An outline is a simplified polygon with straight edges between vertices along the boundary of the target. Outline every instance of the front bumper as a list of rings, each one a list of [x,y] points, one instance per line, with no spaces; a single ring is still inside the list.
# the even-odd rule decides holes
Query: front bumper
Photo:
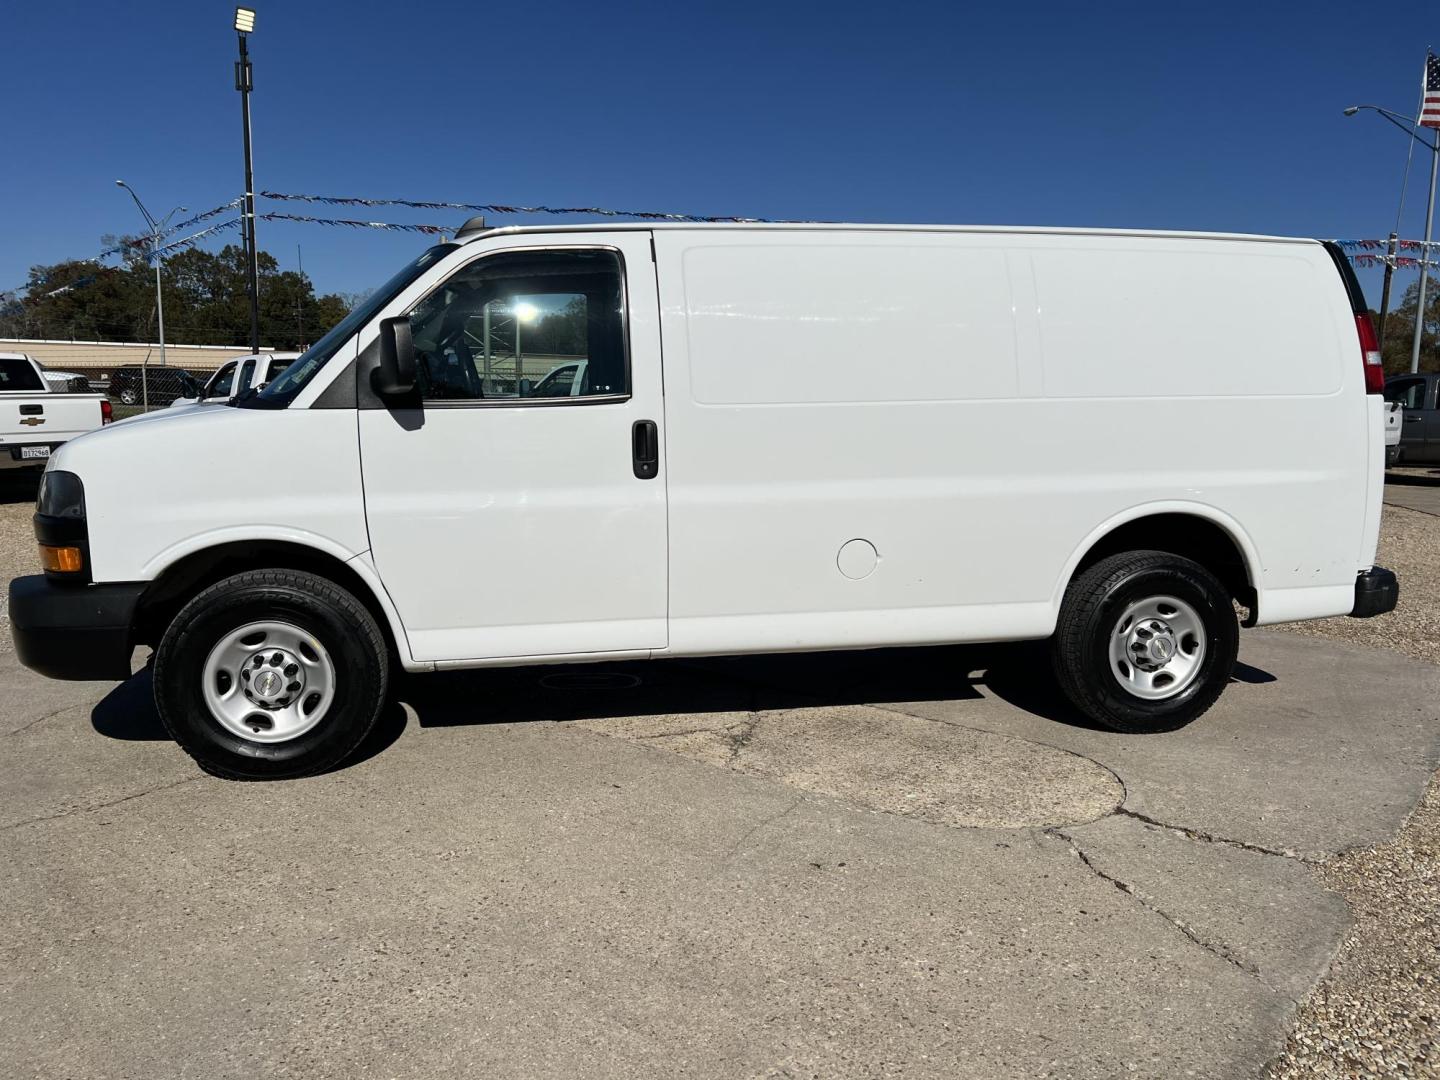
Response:
[[[132,627],[136,608],[147,583],[141,582],[94,585],[58,584],[41,575],[14,578],[9,585],[9,617],[17,655],[25,666],[47,677],[66,680],[122,680],[130,677],[133,648]]]
[[[1397,576],[1390,570],[1376,566],[1359,574],[1356,579],[1354,604],[1350,616],[1364,618],[1387,613],[1394,610],[1398,601],[1399,586]]]

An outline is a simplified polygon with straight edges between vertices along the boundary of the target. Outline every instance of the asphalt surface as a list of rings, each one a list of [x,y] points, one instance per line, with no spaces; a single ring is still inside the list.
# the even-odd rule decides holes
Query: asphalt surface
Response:
[[[1440,667],[1385,651],[1276,632],[1245,632],[1237,680],[1203,720],[1176,734],[1136,738],[1096,731],[1056,698],[1037,647],[956,648],[472,673],[413,679],[357,761],[325,776],[269,786],[226,783],[203,776],[159,730],[144,670],[126,684],[61,684],[34,677],[0,652],[0,1075],[100,1077],[767,1076],[1255,1077],[1281,1052],[1297,1010],[1351,932],[1352,914],[1319,873],[1338,853],[1388,842],[1420,798],[1440,756]]]

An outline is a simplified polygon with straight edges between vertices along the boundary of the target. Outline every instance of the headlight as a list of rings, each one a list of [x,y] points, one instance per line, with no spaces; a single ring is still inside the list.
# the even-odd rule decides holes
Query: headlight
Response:
[[[78,475],[68,471],[53,470],[43,473],[37,499],[36,510],[38,514],[53,517],[84,520],[85,516],[84,493],[83,485]]]

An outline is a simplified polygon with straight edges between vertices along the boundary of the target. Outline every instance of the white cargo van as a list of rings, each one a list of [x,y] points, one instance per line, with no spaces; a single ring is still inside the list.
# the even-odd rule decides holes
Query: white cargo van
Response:
[[[289,777],[329,767],[350,753],[376,721],[394,664],[412,672],[494,665],[1052,638],[1058,680],[1079,709],[1124,732],[1167,731],[1193,720],[1220,695],[1237,654],[1237,601],[1251,625],[1393,609],[1396,577],[1375,566],[1383,460],[1380,357],[1357,283],[1338,250],[1308,239],[1081,230],[883,226],[610,226],[487,230],[475,223],[406,266],[260,393],[227,408],[154,413],[61,447],[42,484],[35,526],[49,572],[11,583],[10,614],[21,659],[58,678],[125,678],[134,646],[153,645],[157,707],[173,736],[209,771],[233,777]],[[580,366],[566,393],[533,393],[553,371]],[[133,477],[164,474],[165,485],[135,486]]]

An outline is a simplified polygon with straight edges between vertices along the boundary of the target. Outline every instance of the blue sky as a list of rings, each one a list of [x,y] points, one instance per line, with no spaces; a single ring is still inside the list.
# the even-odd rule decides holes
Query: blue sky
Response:
[[[1424,2],[1124,4],[822,3],[551,3],[505,9],[473,2],[256,2],[254,119],[257,187],[283,191],[482,202],[588,205],[827,220],[1189,228],[1322,236],[1383,237],[1394,223],[1407,139],[1372,113],[1346,119],[1340,109],[1357,101],[1413,110],[1428,37],[1440,44],[1440,12]],[[95,254],[102,234],[137,230],[138,214],[113,179],[125,177],[158,215],[178,203],[203,211],[238,194],[243,176],[231,4],[197,0],[119,3],[9,5],[0,77],[8,162],[0,172],[0,290],[22,284],[29,265]],[[301,244],[305,268],[322,291],[368,291],[427,242],[418,236],[261,223],[260,244],[292,268]],[[463,213],[270,206],[264,208],[338,217],[459,224]],[[1427,159],[1417,155],[1402,235],[1421,234]],[[1378,273],[1363,275],[1372,304],[1378,303]]]

